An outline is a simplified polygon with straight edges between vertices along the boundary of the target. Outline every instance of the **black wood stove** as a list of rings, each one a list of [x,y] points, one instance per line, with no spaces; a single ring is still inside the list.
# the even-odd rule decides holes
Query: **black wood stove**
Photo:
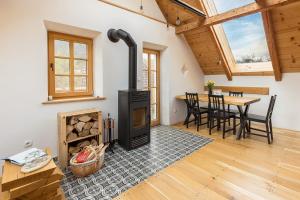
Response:
[[[118,138],[119,144],[123,147],[128,150],[134,149],[150,142],[150,119],[151,121],[150,112],[150,91],[137,90],[137,46],[135,42],[132,38],[130,34],[120,29],[119,30],[111,29],[108,32],[108,38],[113,42],[118,42],[120,38],[128,45],[129,49],[129,89],[125,90],[119,91],[118,96]]]

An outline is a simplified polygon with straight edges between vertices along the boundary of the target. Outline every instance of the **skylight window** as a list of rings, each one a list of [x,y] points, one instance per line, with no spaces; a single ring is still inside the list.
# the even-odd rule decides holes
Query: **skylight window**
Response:
[[[216,8],[218,12],[218,13],[222,13],[230,10],[233,9],[247,5],[251,3],[253,3],[256,1],[254,0],[214,0],[214,3]]]
[[[231,49],[237,64],[252,63],[266,62],[270,62],[270,57],[267,44],[263,25],[262,18],[260,13],[254,14],[237,19],[223,23],[223,27],[229,43]]]
[[[230,48],[235,61],[235,66],[230,66],[233,71],[272,71],[272,65],[269,52],[265,34],[263,22],[262,18],[261,13],[256,13],[251,15],[250,15],[225,22],[222,25],[225,34]],[[214,0],[215,7],[216,11],[220,14],[233,9],[250,4],[255,2],[255,0]]]

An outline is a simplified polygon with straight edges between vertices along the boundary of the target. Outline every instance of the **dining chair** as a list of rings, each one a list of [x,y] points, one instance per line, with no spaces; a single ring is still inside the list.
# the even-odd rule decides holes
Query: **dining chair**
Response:
[[[227,112],[225,109],[224,99],[224,95],[210,95],[209,93],[208,100],[209,100],[208,104],[209,120],[210,120],[209,125],[209,133],[211,136],[211,132],[213,128],[217,127],[217,130],[220,130],[221,124],[222,122],[223,128],[223,140],[225,137],[225,133],[231,131],[233,131],[234,136],[236,133],[236,115],[233,113]],[[233,127],[228,129],[226,129],[226,121],[233,119]],[[217,125],[214,125],[214,122],[217,121]]]
[[[239,92],[229,91],[229,96],[238,97],[243,97],[244,93],[243,95],[243,92]],[[231,109],[231,105],[228,105],[227,111],[233,113],[235,113],[237,118],[241,118],[238,116],[240,115],[239,110],[235,109]],[[231,125],[231,121],[229,119],[228,123],[229,127]],[[237,126],[240,124],[236,124]]]
[[[199,100],[198,93],[187,93],[186,91],[186,98],[187,110],[189,114],[187,115],[193,115],[194,117],[195,123],[197,126],[197,131],[199,131],[199,126],[203,125],[208,123],[209,122],[203,123],[202,122],[202,118],[203,114],[207,114],[208,113],[208,109],[201,109],[199,105]],[[188,126],[191,121],[187,120],[186,125],[187,129],[188,127]]]
[[[271,97],[271,98],[266,116],[264,116],[253,114],[248,114],[247,117],[248,122],[249,126],[249,131],[246,133],[250,134],[265,137],[267,137],[268,141],[268,144],[272,144],[270,143],[273,142],[273,133],[272,120],[272,116],[274,108],[275,103],[276,101],[277,95],[275,95]],[[254,128],[251,127],[251,122],[254,122],[261,123],[265,124],[266,130],[265,130]],[[255,130],[260,132],[264,132],[268,134],[267,135],[263,135],[250,132],[252,131],[250,130]]]

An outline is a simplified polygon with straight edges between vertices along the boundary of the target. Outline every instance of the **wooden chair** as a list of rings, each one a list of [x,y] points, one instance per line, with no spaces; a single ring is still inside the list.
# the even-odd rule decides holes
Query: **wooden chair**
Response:
[[[253,114],[248,114],[247,119],[248,119],[249,129],[248,134],[256,135],[258,136],[267,137],[268,139],[268,144],[272,144],[270,143],[273,142],[273,132],[272,121],[272,117],[274,106],[276,101],[277,95],[275,95],[271,97],[271,98],[266,116],[262,116]],[[251,122],[254,122],[261,123],[265,124],[266,130],[265,130],[254,128],[251,127]],[[250,130],[255,130],[260,132],[264,132],[268,134],[267,135],[263,135],[250,132],[252,131]]]
[[[243,97],[243,92],[237,92],[229,91],[229,96],[238,97]],[[235,113],[238,119],[239,117],[240,119],[239,114],[240,116],[239,110],[229,108],[232,106],[230,105],[228,105],[227,111],[233,113]],[[229,119],[228,123],[229,127],[231,125],[231,121]],[[237,126],[240,124],[236,124]]]
[[[209,113],[209,133],[211,136],[211,132],[213,128],[217,127],[217,130],[220,130],[221,124],[222,122],[223,126],[223,140],[225,137],[225,133],[229,131],[233,130],[233,134],[236,134],[236,115],[233,113],[228,112],[225,110],[224,97],[223,95],[209,95],[208,111]],[[233,128],[227,129],[226,131],[226,121],[230,120],[233,119]],[[214,122],[217,121],[217,125],[214,125]]]
[[[195,123],[197,126],[197,131],[199,131],[199,126],[203,125],[208,123],[209,122],[203,123],[202,122],[202,115],[208,113],[208,110],[206,109],[201,109],[199,106],[199,100],[198,93],[187,93],[186,91],[186,100],[188,115],[189,116],[193,115],[194,117]],[[188,126],[191,121],[187,120],[186,121],[186,126],[188,129]]]

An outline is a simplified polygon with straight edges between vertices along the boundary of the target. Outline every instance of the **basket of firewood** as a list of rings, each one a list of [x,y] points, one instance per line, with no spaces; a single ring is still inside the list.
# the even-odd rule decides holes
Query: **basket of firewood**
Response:
[[[104,162],[104,158],[105,150],[108,146],[109,145],[105,145],[105,146],[102,144],[98,146],[87,146],[81,151],[72,157],[70,161],[70,169],[75,176],[78,177],[84,177],[94,173],[98,171],[103,166]]]

